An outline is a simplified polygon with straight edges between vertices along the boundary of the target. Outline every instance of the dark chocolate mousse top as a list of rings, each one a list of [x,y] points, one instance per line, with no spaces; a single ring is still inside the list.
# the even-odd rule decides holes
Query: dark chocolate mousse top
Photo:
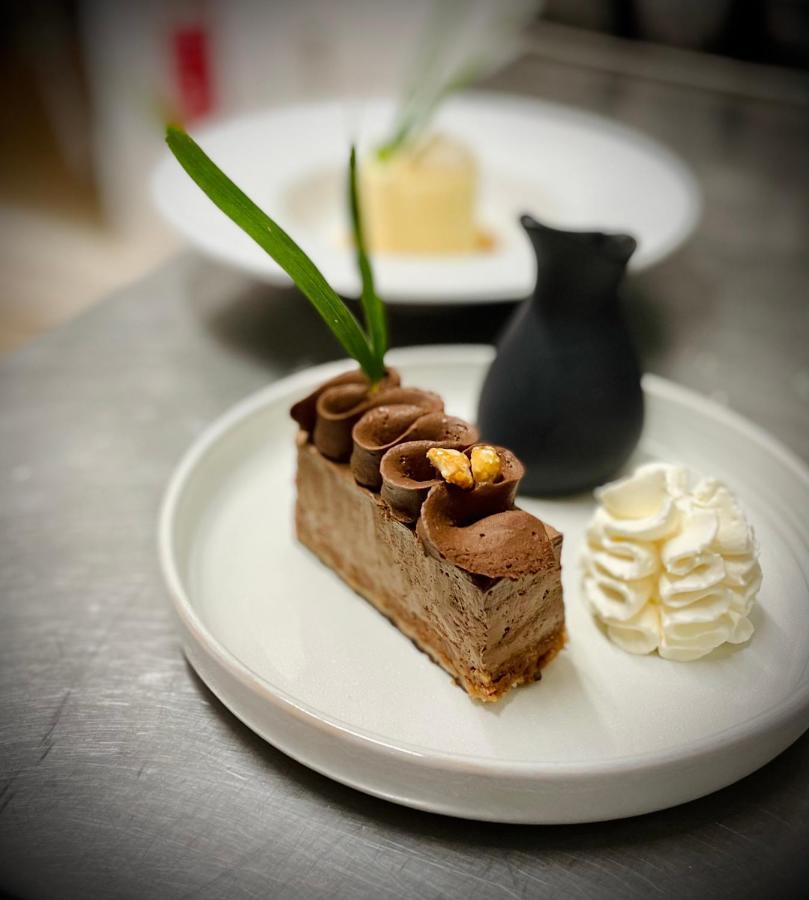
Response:
[[[373,391],[359,369],[335,377],[292,407],[291,415],[322,455],[337,463],[350,463],[352,473],[359,486],[378,493],[395,519],[414,527],[428,553],[478,577],[515,579],[554,566],[558,533],[513,503],[525,468],[509,449],[495,446],[501,469],[494,479],[465,489],[445,481],[426,455],[435,446],[470,453],[479,444],[477,428],[444,412],[442,399],[430,391],[401,387],[399,373],[391,369]]]

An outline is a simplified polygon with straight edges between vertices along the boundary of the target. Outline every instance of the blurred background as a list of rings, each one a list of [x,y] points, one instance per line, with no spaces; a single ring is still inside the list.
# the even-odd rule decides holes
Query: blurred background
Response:
[[[138,277],[178,250],[181,242],[155,213],[148,191],[149,176],[162,148],[162,125],[168,117],[193,125],[212,118],[314,98],[395,94],[419,38],[428,3],[411,2],[211,0],[116,2],[112,0],[12,2],[3,3],[0,192],[0,353],[71,317],[113,289]],[[552,95],[575,101],[577,72],[596,69],[615,76],[676,84],[695,72],[689,61],[701,58],[697,77],[708,81],[707,87],[732,98],[744,74],[745,92],[750,93],[749,67],[757,66],[757,102],[788,102],[808,110],[806,72],[809,61],[809,4],[800,0],[549,0],[537,5],[514,55],[542,58],[546,80],[553,71]],[[610,110],[609,77],[601,106]],[[629,43],[643,52],[625,53]],[[716,114],[732,115],[732,104]]]

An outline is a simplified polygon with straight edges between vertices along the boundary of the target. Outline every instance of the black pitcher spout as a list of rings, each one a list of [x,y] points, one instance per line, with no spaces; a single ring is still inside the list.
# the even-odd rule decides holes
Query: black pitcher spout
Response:
[[[483,439],[512,448],[527,466],[523,490],[540,495],[566,494],[590,488],[611,478],[634,450],[643,424],[643,402],[638,361],[618,300],[618,289],[637,241],[629,235],[560,230],[546,225],[528,215],[520,219],[532,242],[537,259],[537,278],[534,294],[520,305],[499,341],[497,354],[484,383],[479,404],[478,421]]]
[[[540,222],[530,215],[524,213],[520,218],[521,224],[531,240],[537,253],[544,252],[546,247],[554,246],[557,252],[567,252],[574,254],[601,257],[606,261],[615,263],[624,268],[637,247],[637,242],[634,237],[620,233],[609,233],[597,231],[586,231],[564,230],[551,227]]]
[[[627,264],[638,245],[634,237],[625,234],[594,231],[576,231],[553,228],[526,214],[520,217],[520,222],[531,241],[537,261],[537,279],[534,293],[544,295],[547,305],[552,306],[559,302],[581,304],[596,299],[610,299],[614,297],[618,286],[624,276]]]

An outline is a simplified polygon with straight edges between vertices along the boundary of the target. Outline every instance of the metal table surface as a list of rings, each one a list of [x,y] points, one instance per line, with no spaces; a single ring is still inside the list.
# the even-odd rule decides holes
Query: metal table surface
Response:
[[[182,659],[155,559],[155,522],[161,491],[177,458],[205,425],[238,399],[284,373],[340,354],[307,305],[293,291],[267,288],[189,256],[180,259],[0,363],[0,586],[0,888],[18,897],[449,897],[699,897],[788,896],[809,867],[809,734],[763,769],[734,786],[685,806],[631,820],[566,828],[483,825],[417,812],[362,795],[305,769],[253,735],[213,698]],[[696,236],[669,260],[631,280],[626,303],[647,368],[719,398],[777,435],[804,459],[809,459],[809,257],[809,172],[805,165],[809,128],[804,82],[789,96],[761,97],[755,70],[733,88],[560,62],[536,51],[493,83],[607,112],[666,141],[694,167],[705,192],[706,209]],[[394,343],[491,340],[509,311],[505,306],[469,310],[394,311]]]

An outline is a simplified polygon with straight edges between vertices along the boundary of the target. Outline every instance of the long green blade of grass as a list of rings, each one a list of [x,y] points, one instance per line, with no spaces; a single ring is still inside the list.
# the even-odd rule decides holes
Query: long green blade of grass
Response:
[[[169,125],[166,135],[167,144],[183,168],[214,204],[262,247],[290,277],[312,304],[349,355],[356,360],[372,383],[379,381],[384,374],[383,356],[366,337],[355,317],[308,256],[286,232],[254,203],[204,152],[192,138],[181,129]]]
[[[388,334],[385,308],[375,289],[373,274],[368,257],[361,217],[357,179],[356,149],[352,144],[350,156],[348,193],[352,228],[357,258],[357,264],[361,277],[362,286],[360,300],[366,327],[373,352],[380,359],[384,357],[388,343]]]

